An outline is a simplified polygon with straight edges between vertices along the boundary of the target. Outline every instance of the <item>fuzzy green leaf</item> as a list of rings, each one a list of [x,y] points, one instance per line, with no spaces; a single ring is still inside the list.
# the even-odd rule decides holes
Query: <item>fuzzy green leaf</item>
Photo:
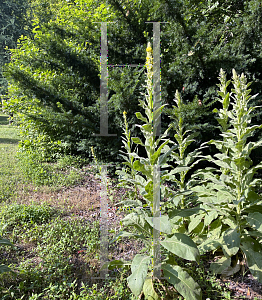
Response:
[[[209,239],[205,241],[200,245],[198,247],[200,254],[201,255],[206,253],[207,252],[212,251],[218,249],[221,245],[219,241],[217,240]]]
[[[246,256],[249,269],[254,277],[261,283],[262,283],[262,246],[258,242],[251,238],[245,238],[245,240],[241,241],[241,247],[240,245],[241,250],[245,253]]]
[[[206,226],[210,225],[212,221],[218,217],[218,215],[217,211],[210,211],[205,217],[204,222],[204,226]]]
[[[189,233],[193,231],[201,222],[203,217],[203,214],[197,214],[199,215],[194,215],[190,217],[190,222],[188,227],[188,231]]]
[[[165,216],[157,217],[145,217],[147,222],[154,228],[161,232],[168,233],[166,234],[171,234],[172,230],[171,229],[171,224],[167,215],[163,215]]]
[[[6,245],[14,247],[14,246],[9,240],[0,238],[0,245]]]
[[[194,207],[196,208],[184,209],[180,209],[171,211],[169,214],[170,219],[176,217],[176,216],[183,217],[187,217],[191,216],[195,214],[198,214],[200,212],[205,212],[205,209],[198,207]]]
[[[1,264],[0,267],[0,274],[4,273],[5,272],[9,272],[12,270],[10,268],[5,265]]]
[[[199,286],[188,273],[184,271],[181,267],[177,266],[172,266],[168,264],[162,264],[161,266],[162,270],[163,268],[164,276],[168,282],[172,284],[175,288],[185,299],[190,300],[202,300],[202,294],[201,290]]]
[[[143,255],[139,254],[137,254],[134,258],[131,265],[131,270],[132,274],[127,278],[127,280],[129,287],[135,296],[139,296],[142,290],[148,272],[148,268],[151,260],[150,256]]]
[[[152,278],[146,278],[145,283],[144,281],[143,291],[145,298],[145,299],[150,300],[156,300],[160,299],[158,295],[157,294],[154,289],[153,284]]]
[[[141,139],[137,137],[133,137],[131,138],[134,143],[140,145],[144,146],[144,145],[141,140]]]
[[[252,228],[258,230],[260,232],[262,232],[262,214],[258,212],[256,212],[249,214],[246,218],[247,222],[249,223]]]
[[[144,164],[143,164],[138,160],[136,160],[133,165],[134,169],[140,172],[144,175],[148,176],[149,178],[151,175],[151,174],[150,170],[148,170],[146,169]]]
[[[132,265],[131,264],[131,262],[119,260],[115,260],[108,262],[104,263],[101,269],[100,270],[100,271],[106,268],[109,268],[107,269],[111,270],[117,267],[122,268],[128,266]]]
[[[136,112],[135,114],[137,118],[141,120],[146,123],[148,122],[147,118],[142,116],[143,115],[139,112]]]
[[[164,241],[160,242],[163,247],[167,249],[167,250],[180,257],[191,261],[195,261],[199,262],[199,258],[200,258],[198,249],[196,245],[192,240],[191,238],[184,234],[180,233],[174,233],[174,235],[170,238],[166,238]]]
[[[229,256],[235,255],[238,252],[240,244],[240,234],[237,230],[237,228],[233,229],[230,229],[226,230],[223,236],[223,239],[225,243],[223,246],[224,249]]]
[[[222,258],[218,260],[215,262],[211,263],[210,268],[211,271],[216,274],[220,274],[226,269],[230,266],[231,262],[231,258],[222,257]]]

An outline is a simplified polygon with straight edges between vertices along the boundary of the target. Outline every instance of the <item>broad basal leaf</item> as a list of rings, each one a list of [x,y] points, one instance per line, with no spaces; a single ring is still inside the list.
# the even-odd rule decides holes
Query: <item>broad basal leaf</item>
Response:
[[[231,258],[222,257],[222,258],[212,263],[211,262],[210,269],[211,271],[216,274],[220,274],[230,266],[231,262]]]
[[[240,244],[240,234],[237,229],[237,228],[233,229],[230,229],[226,230],[223,236],[223,239],[225,243],[226,244],[221,246],[223,246],[223,248],[229,256],[235,255],[238,252]]]
[[[160,299],[158,295],[157,294],[154,289],[153,284],[152,278],[147,278],[144,283],[143,290],[143,294],[144,292],[145,299],[150,300],[158,300]]]
[[[150,263],[151,259],[150,256],[148,256],[137,254],[134,258],[134,259],[131,265],[131,270],[132,274],[127,278],[128,284],[131,290],[135,296],[137,296],[141,293],[148,271],[148,267]]]
[[[180,257],[191,261],[195,261],[199,262],[200,255],[198,249],[196,245],[192,240],[191,238],[184,234],[180,233],[174,233],[174,234],[171,238],[167,238],[163,241],[159,243],[169,251],[176,255]]]
[[[141,234],[141,235],[125,231],[122,231],[118,233],[110,242],[110,244],[111,244],[118,240],[119,238],[128,237],[130,238],[131,237],[139,238],[144,240],[146,239],[144,235]]]
[[[150,170],[147,170],[144,164],[143,165],[140,161],[136,160],[133,165],[134,169],[140,172],[144,175],[145,175],[150,178],[151,175],[152,177]]]
[[[262,283],[262,245],[257,243],[258,242],[251,238],[246,238],[245,240],[241,241],[241,245],[240,246],[241,250],[245,253],[247,260],[248,266],[252,274],[258,281]]]
[[[131,138],[134,143],[144,146],[144,145],[140,139],[141,138],[135,137],[133,137]]]
[[[246,218],[247,222],[251,225],[252,228],[258,230],[260,232],[262,232],[262,214],[258,212],[256,212],[249,214]]]
[[[181,267],[177,266],[171,266],[168,264],[162,264],[161,267],[163,270],[164,276],[168,282],[172,284],[179,293],[187,300],[202,300],[202,294],[201,290],[199,286],[188,273],[184,271]]]
[[[238,263],[233,267],[229,266],[229,267],[222,271],[221,274],[223,277],[227,277],[231,276],[236,273],[240,270],[240,264]]]
[[[172,227],[168,217],[167,215],[163,215],[165,216],[155,217],[145,217],[147,222],[155,229],[156,229],[161,232],[168,233],[166,234],[171,234],[172,230],[171,227]]]
[[[134,212],[135,213],[131,213],[124,217],[124,218],[122,221],[123,226],[135,226],[141,233],[146,235],[150,235],[150,227],[145,220],[143,215],[139,214]]]
[[[205,241],[200,245],[198,247],[200,254],[201,255],[207,252],[215,250],[221,246],[220,241],[218,240],[214,240],[210,238],[211,239],[209,239]]]

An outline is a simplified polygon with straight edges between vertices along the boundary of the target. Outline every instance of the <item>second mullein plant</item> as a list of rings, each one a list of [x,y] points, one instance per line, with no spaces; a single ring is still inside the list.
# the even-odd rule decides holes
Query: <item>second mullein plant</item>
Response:
[[[136,137],[132,137],[132,142],[140,146],[145,148],[147,156],[142,158],[135,152],[130,149],[131,143],[128,128],[125,131],[124,146],[129,157],[128,164],[131,173],[125,176],[125,172],[121,172],[120,180],[132,185],[138,190],[140,197],[123,201],[122,205],[133,210],[122,221],[122,227],[133,227],[136,232],[122,231],[116,236],[114,240],[124,237],[131,237],[141,239],[147,248],[146,254],[136,254],[132,262],[130,262],[131,270],[131,275],[127,278],[128,284],[134,296],[137,297],[143,293],[146,299],[161,299],[161,295],[165,289],[162,284],[163,289],[156,289],[155,279],[161,276],[174,286],[175,290],[187,300],[198,300],[202,299],[202,295],[200,287],[189,275],[185,269],[179,266],[174,258],[177,257],[191,261],[199,262],[200,257],[196,244],[185,234],[172,232],[173,226],[169,218],[168,214],[161,214],[160,208],[163,203],[159,194],[166,192],[162,183],[168,178],[168,171],[161,170],[169,166],[166,162],[168,157],[177,146],[177,145],[167,149],[167,144],[171,144],[171,141],[167,138],[168,130],[158,139],[155,135],[157,123],[156,121],[160,116],[164,106],[154,109],[153,98],[153,66],[152,49],[149,42],[146,50],[147,54],[146,64],[147,76],[145,100],[139,100],[140,104],[144,110],[144,116],[140,113],[136,113],[137,118],[143,122],[143,125],[139,125],[144,138],[144,141]],[[109,268],[116,266],[121,266],[121,261],[112,261],[107,264]],[[164,254],[160,259],[160,253]]]
[[[195,240],[199,245],[200,254],[210,251],[218,253],[219,259],[211,264],[211,270],[215,273],[224,276],[231,276],[247,266],[256,279],[262,282],[262,199],[255,191],[255,186],[262,183],[260,179],[253,179],[257,170],[262,168],[262,162],[254,167],[250,155],[252,150],[262,145],[262,140],[255,142],[247,142],[248,138],[253,136],[254,131],[260,129],[262,125],[251,125],[252,112],[257,108],[249,105],[250,100],[255,97],[250,95],[249,83],[243,73],[240,77],[233,69],[233,88],[231,93],[227,92],[227,86],[231,83],[226,78],[225,72],[221,70],[220,75],[219,96],[218,100],[222,103],[222,109],[213,111],[218,114],[217,119],[220,125],[222,140],[212,140],[207,144],[214,144],[221,153],[216,153],[213,158],[209,155],[205,158],[219,167],[198,171],[192,176],[199,179],[199,185],[192,188],[198,194],[201,205],[208,213],[202,214],[197,225],[201,228]],[[220,248],[225,254],[221,257]],[[232,109],[228,110],[231,103]]]

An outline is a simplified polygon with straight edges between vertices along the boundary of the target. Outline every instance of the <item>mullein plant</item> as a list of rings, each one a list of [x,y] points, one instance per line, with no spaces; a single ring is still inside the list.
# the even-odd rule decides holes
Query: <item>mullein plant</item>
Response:
[[[223,256],[211,265],[211,270],[215,273],[229,276],[241,270],[243,271],[246,264],[255,278],[262,283],[262,199],[253,189],[262,180],[253,178],[258,169],[262,168],[262,163],[252,167],[252,161],[249,156],[252,150],[261,146],[262,140],[255,142],[247,142],[248,137],[253,136],[255,130],[262,128],[262,125],[250,125],[252,117],[252,111],[258,108],[247,105],[255,96],[249,95],[252,90],[248,89],[250,85],[243,73],[240,77],[233,69],[233,88],[230,94],[226,90],[231,81],[226,81],[226,76],[223,70],[220,71],[219,100],[222,105],[222,109],[213,111],[218,114],[217,119],[220,126],[222,140],[211,140],[206,144],[213,144],[221,152],[212,157],[208,155],[207,159],[219,167],[200,170],[192,176],[200,179],[200,184],[192,188],[197,193],[202,206],[208,213],[203,216],[204,222],[199,221],[197,225],[200,229],[195,241],[200,244],[199,249],[201,254],[209,251],[218,252],[222,250]],[[228,110],[231,103],[232,109]]]
[[[183,103],[180,93],[176,91],[174,102],[177,104],[173,108],[174,117],[171,117],[176,120],[170,124],[169,129],[172,128],[175,130],[174,138],[178,147],[172,150],[170,157],[168,158],[168,162],[172,162],[176,167],[172,169],[166,176],[173,186],[172,188],[167,188],[168,192],[168,200],[163,204],[162,208],[167,210],[172,226],[172,232],[185,233],[192,237],[197,234],[199,229],[197,226],[199,221],[203,220],[203,214],[205,210],[198,205],[197,204],[197,198],[194,194],[191,188],[196,182],[194,178],[186,178],[188,172],[199,162],[206,159],[201,154],[201,149],[208,147],[209,146],[203,146],[191,152],[187,151],[188,146],[196,140],[194,138],[200,133],[186,130],[184,121],[185,107],[186,107]]]
[[[170,159],[176,166],[169,174],[171,179],[175,184],[175,186],[179,191],[173,195],[172,201],[175,206],[179,208],[184,209],[187,207],[186,202],[186,197],[193,192],[189,190],[190,185],[190,181],[186,182],[186,176],[189,170],[202,159],[195,161],[196,157],[197,159],[201,153],[201,152],[197,150],[191,152],[186,155],[186,149],[191,143],[195,141],[194,138],[200,133],[196,132],[189,134],[190,130],[184,130],[183,117],[184,112],[182,107],[183,105],[182,99],[180,93],[176,90],[175,98],[174,100],[177,106],[173,106],[176,119],[176,122],[171,123],[170,127],[174,128],[175,132],[174,137],[178,145],[177,149],[172,151]]]
[[[128,140],[128,130],[126,130],[126,136],[124,145],[130,160],[129,167],[133,172],[130,178],[130,172],[126,179],[128,184],[132,183],[133,187],[137,187],[141,199],[130,199],[121,203],[127,207],[132,208],[132,212],[125,216],[121,222],[123,227],[132,227],[136,229],[136,233],[126,231],[122,231],[115,237],[113,241],[117,240],[122,237],[130,237],[142,239],[148,250],[145,254],[136,254],[132,262],[112,261],[106,264],[110,268],[117,266],[131,265],[131,274],[127,279],[130,288],[135,297],[144,294],[145,299],[160,299],[161,291],[154,288],[154,280],[160,277],[162,269],[165,280],[172,284],[178,293],[188,300],[202,299],[201,290],[198,285],[186,271],[177,264],[175,257],[179,257],[186,260],[199,262],[199,252],[196,245],[186,234],[180,233],[172,233],[172,225],[167,214],[162,215],[160,209],[162,204],[161,195],[165,195],[165,188],[161,185],[167,178],[168,170],[161,171],[160,167],[164,168],[169,166],[166,162],[168,157],[177,146],[167,147],[167,144],[171,143],[167,136],[169,128],[163,135],[158,138],[155,136],[157,124],[156,120],[160,118],[164,105],[154,110],[153,99],[153,66],[152,49],[149,42],[146,50],[147,54],[146,64],[147,74],[145,101],[139,100],[140,105],[144,109],[145,117],[140,112],[136,113],[136,117],[145,124],[139,126],[144,137],[144,142],[140,139],[136,137],[132,137],[131,141],[141,147],[145,147],[147,158],[140,157],[137,153],[130,151]],[[164,249],[163,262],[160,261],[160,249]],[[121,181],[125,182],[125,177],[121,176]],[[134,161],[130,159],[133,157]]]
[[[136,153],[137,153],[137,144],[134,148],[134,143],[132,139],[131,138],[131,131],[129,130],[127,118],[126,113],[127,115],[126,111],[123,112],[124,122],[124,132],[122,138],[123,147],[125,151],[120,150],[120,156],[126,161],[122,164],[126,165],[120,170],[117,170],[116,173],[118,175],[119,181],[118,187],[122,187],[129,188],[131,189],[126,193],[129,199],[130,198],[137,199],[138,197],[138,190],[137,185],[134,186],[135,179],[139,172],[135,170],[133,164],[134,166],[135,159],[133,155],[131,154]],[[134,190],[131,188],[134,187]]]

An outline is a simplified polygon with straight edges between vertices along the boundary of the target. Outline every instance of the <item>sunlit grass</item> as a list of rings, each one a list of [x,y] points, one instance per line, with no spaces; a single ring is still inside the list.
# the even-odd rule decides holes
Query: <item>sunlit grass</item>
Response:
[[[17,164],[17,159],[15,158],[16,150],[17,152],[19,138],[17,129],[13,125],[9,125],[8,116],[4,115],[5,114],[0,114],[0,201],[4,201],[14,197],[17,191],[16,187],[22,179],[22,177]]]

